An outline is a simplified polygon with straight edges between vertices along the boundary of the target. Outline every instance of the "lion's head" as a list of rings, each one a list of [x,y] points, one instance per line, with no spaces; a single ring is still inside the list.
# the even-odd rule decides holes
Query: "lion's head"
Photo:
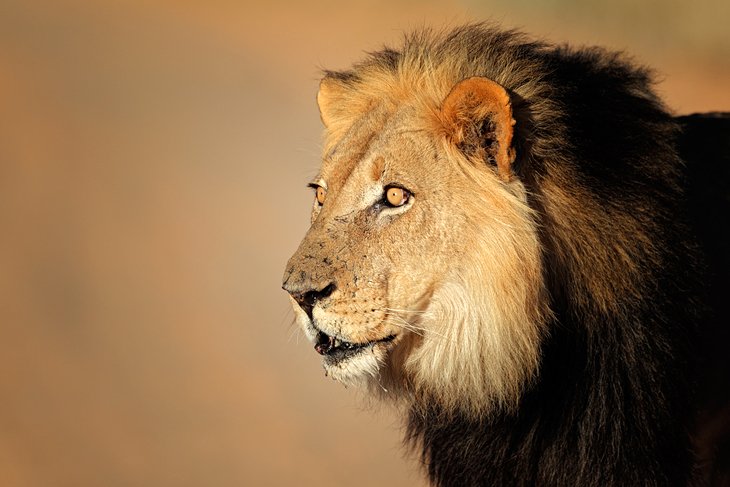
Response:
[[[436,401],[447,410],[457,407],[476,414],[496,407],[512,407],[537,368],[547,310],[538,230],[523,182],[512,173],[514,159],[512,97],[499,82],[485,77],[466,77],[444,60],[420,58],[418,52],[404,53],[397,61],[386,51],[350,73],[327,73],[321,83],[317,101],[326,132],[322,169],[311,183],[315,193],[310,230],[285,269],[284,288],[290,293],[298,322],[323,358],[325,370],[332,377],[344,383],[368,383],[394,397],[419,397]]]

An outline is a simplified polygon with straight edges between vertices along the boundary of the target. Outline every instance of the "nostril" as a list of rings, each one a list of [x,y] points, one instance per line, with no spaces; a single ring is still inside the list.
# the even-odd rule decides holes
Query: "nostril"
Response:
[[[318,300],[323,299],[331,295],[337,287],[332,283],[318,291],[309,291],[302,293],[292,293],[292,296],[311,319],[313,318],[312,314],[314,306]]]
[[[319,290],[319,294],[318,299],[326,298],[326,297],[330,296],[335,289],[335,287],[334,283],[331,283],[320,291]]]
[[[317,291],[310,291],[305,293],[301,294],[296,298],[300,305],[304,306],[313,307],[317,299]]]

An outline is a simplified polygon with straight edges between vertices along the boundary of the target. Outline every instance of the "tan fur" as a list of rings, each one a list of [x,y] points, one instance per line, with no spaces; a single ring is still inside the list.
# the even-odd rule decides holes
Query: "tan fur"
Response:
[[[527,204],[525,188],[519,180],[509,178],[509,167],[515,155],[510,143],[513,123],[509,99],[500,84],[484,78],[459,85],[460,73],[448,64],[430,64],[416,55],[403,58],[396,75],[375,65],[359,67],[357,81],[328,77],[323,82],[317,99],[326,128],[324,161],[316,182],[327,187],[327,199],[321,208],[315,201],[311,229],[288,265],[285,286],[291,292],[303,292],[336,283],[336,291],[315,306],[312,314],[318,330],[357,344],[395,335],[393,342],[375,344],[371,350],[343,363],[324,361],[328,374],[345,383],[369,383],[388,397],[439,401],[447,410],[459,409],[476,417],[495,408],[512,408],[538,368],[539,346],[549,312],[546,302],[540,245],[534,216]],[[463,138],[459,117],[474,116],[473,112],[495,117],[498,147],[497,170],[468,156],[457,145]],[[412,200],[401,208],[372,209],[388,184],[401,185],[412,193]],[[298,321],[313,340],[317,332],[306,315],[298,311]]]

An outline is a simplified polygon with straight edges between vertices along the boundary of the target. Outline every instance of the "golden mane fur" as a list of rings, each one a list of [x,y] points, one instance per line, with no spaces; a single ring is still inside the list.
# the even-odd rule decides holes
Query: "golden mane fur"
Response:
[[[311,228],[287,265],[284,280],[300,325],[322,356],[326,374],[346,384],[368,384],[374,392],[409,408],[409,436],[421,443],[431,478],[441,485],[501,485],[518,475],[529,485],[576,481],[576,485],[630,485],[687,478],[692,462],[685,426],[691,416],[689,375],[675,372],[691,362],[694,330],[707,308],[701,303],[702,253],[692,232],[683,187],[688,177],[676,147],[679,127],[652,91],[650,74],[619,54],[593,48],[580,50],[533,41],[521,33],[472,24],[443,34],[425,31],[406,36],[401,47],[372,53],[349,70],[324,73],[317,99],[325,130],[322,168],[311,184],[316,190]],[[570,459],[562,445],[573,445],[576,457]]]

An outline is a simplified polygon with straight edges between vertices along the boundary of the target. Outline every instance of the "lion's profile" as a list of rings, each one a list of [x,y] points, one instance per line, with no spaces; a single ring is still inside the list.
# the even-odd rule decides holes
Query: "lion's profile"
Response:
[[[729,258],[716,256],[728,247],[728,118],[673,119],[651,90],[649,73],[604,50],[557,47],[482,25],[470,25],[442,35],[424,32],[408,36],[400,49],[383,49],[346,72],[326,72],[317,98],[326,133],[323,165],[311,184],[315,191],[311,228],[287,266],[283,287],[291,294],[298,321],[323,357],[326,373],[345,383],[364,383],[407,408],[409,439],[421,447],[431,480],[438,485],[678,485],[723,478],[719,440],[701,449],[691,440],[704,434],[696,428],[698,413],[708,415],[722,403],[697,359],[703,329],[728,330],[727,315],[722,312]],[[710,159],[720,153],[704,146],[725,144],[725,167],[718,170]],[[728,380],[716,366],[714,380]],[[691,131],[706,122],[708,130]]]

